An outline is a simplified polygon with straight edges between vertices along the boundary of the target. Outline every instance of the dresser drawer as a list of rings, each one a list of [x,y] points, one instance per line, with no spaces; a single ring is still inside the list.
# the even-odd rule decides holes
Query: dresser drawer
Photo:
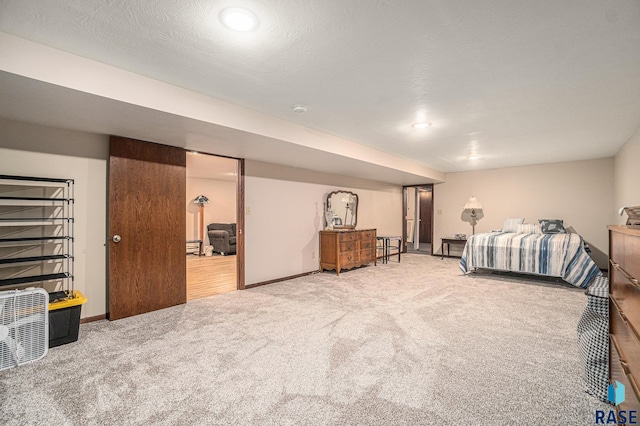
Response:
[[[355,241],[348,241],[350,242],[346,242],[340,243],[340,252],[342,253],[353,252],[357,250],[357,242]]]
[[[353,252],[345,253],[341,253],[340,256],[340,265],[343,267],[350,267],[346,265],[356,264],[358,266],[359,266],[360,260],[360,256],[359,252],[355,251]]]
[[[615,338],[611,337],[610,342],[610,383],[617,381],[621,382],[625,387],[625,401],[618,406],[618,410],[640,410],[640,390],[638,386],[638,383],[635,378],[628,374],[628,364],[622,360],[616,348]]]
[[[618,263],[624,262],[625,246],[625,235],[621,233],[609,231],[610,239],[609,256],[611,261]]]
[[[634,277],[625,269],[629,268],[613,261],[610,261],[610,282],[612,293],[615,289],[625,293],[629,293],[634,294],[634,291],[640,290],[640,281]]]
[[[610,285],[611,297],[624,313],[632,327],[640,333],[640,287],[630,280],[628,276],[619,269],[614,266],[610,267]]]
[[[345,232],[339,234],[339,241],[342,242],[354,241],[358,239],[358,235],[357,232]]]
[[[640,281],[640,237],[636,237],[628,235],[624,235],[624,258],[620,263],[628,274],[633,278]]]
[[[613,263],[618,264],[625,270],[628,275],[635,279],[640,280],[640,261],[638,258],[640,251],[640,237],[614,232],[610,232],[610,258]]]
[[[372,240],[368,240],[364,241],[361,241],[360,244],[360,249],[363,250],[367,250],[371,249],[375,247],[374,241]]]
[[[627,317],[626,313],[612,300],[610,308],[611,316],[610,314],[612,340],[620,358],[622,363],[627,365],[626,370],[634,379],[635,383],[640,383],[640,336],[637,329],[634,330]]]
[[[373,250],[369,249],[367,250],[362,250],[360,253],[360,261],[362,265],[367,264],[374,261],[375,256],[375,252]]]
[[[372,230],[369,230],[365,231],[360,231],[360,239],[363,240],[375,240],[376,234],[376,232]]]

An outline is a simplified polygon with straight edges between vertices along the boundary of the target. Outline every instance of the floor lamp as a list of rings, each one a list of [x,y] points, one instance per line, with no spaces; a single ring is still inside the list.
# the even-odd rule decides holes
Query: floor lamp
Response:
[[[194,204],[199,204],[199,238],[200,242],[199,247],[199,255],[203,255],[202,250],[204,243],[204,205],[209,203],[209,199],[203,195],[198,195],[194,200]]]

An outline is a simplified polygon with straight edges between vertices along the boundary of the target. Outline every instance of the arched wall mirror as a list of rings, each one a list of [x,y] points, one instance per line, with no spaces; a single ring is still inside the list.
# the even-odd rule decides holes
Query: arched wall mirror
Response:
[[[327,195],[325,215],[325,221],[328,229],[334,228],[339,229],[355,229],[357,222],[358,195],[349,191],[333,191]]]

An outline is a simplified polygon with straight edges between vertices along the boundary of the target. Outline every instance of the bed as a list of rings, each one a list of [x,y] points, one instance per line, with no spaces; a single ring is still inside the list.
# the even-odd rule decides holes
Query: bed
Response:
[[[498,231],[473,235],[468,240],[465,246],[460,263],[460,269],[465,274],[480,268],[557,277],[577,287],[587,288],[593,279],[602,273],[586,251],[582,237],[574,233],[530,233]]]

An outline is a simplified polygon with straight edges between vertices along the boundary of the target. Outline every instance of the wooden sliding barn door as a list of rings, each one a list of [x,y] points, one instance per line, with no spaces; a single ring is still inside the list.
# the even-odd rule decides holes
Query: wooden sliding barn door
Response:
[[[179,148],[119,137],[110,137],[109,194],[109,319],[113,320],[186,303],[186,262],[185,249],[186,227],[186,152]]]

